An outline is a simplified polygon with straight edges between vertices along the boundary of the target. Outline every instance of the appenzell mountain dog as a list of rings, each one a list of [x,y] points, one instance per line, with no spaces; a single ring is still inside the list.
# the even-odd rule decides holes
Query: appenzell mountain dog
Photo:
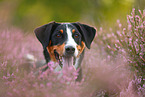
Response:
[[[77,79],[79,82],[82,78],[82,72],[81,63],[84,56],[84,51],[86,46],[89,50],[90,48],[90,46],[95,36],[96,32],[95,28],[92,27],[85,24],[82,24],[78,22],[70,23],[61,23],[51,22],[49,23],[39,27],[34,30],[36,36],[41,43],[43,47],[43,53],[47,64],[49,61],[57,62],[62,69],[73,65],[77,71],[78,68],[79,70],[79,74]],[[44,69],[46,70],[48,67]]]

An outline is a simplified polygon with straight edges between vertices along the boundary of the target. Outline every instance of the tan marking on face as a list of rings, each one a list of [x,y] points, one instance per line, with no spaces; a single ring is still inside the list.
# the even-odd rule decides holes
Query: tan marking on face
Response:
[[[72,33],[75,33],[75,29],[74,30],[73,28]]]
[[[51,40],[47,48],[49,54],[51,59],[51,61],[57,62],[56,58],[55,57],[54,50],[56,50],[60,57],[61,56],[62,56],[64,52],[64,48],[65,44],[60,45],[50,46],[51,44]]]
[[[62,29],[60,31],[63,35],[63,29]]]
[[[83,51],[85,47],[85,44],[82,40],[81,45],[77,45],[77,50],[78,48],[79,54],[76,56],[79,57]]]

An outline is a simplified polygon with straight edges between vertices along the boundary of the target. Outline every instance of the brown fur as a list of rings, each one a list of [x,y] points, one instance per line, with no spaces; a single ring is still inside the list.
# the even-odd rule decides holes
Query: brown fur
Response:
[[[48,52],[50,55],[51,61],[57,62],[55,61],[57,61],[54,54],[54,50],[56,50],[60,56],[62,56],[65,50],[64,47],[65,49],[64,45],[65,46],[64,42],[62,45],[49,46],[51,45],[51,41],[50,40],[48,47],[47,48]],[[76,56],[79,57],[83,51],[85,47],[85,44],[82,40],[81,45],[77,45],[77,50],[78,48],[79,54]]]
[[[72,32],[73,34],[75,31],[75,29],[73,29]]]
[[[63,34],[63,30],[61,28],[60,32]]]
[[[78,45],[77,44],[77,48],[79,52],[80,53],[76,56],[79,57],[83,51],[85,47],[85,44],[82,40],[81,45],[82,46]]]
[[[64,48],[65,44],[60,45],[50,46],[51,44],[51,40],[47,48],[48,52],[50,55],[51,61],[57,62],[55,61],[57,61],[54,54],[54,50],[56,50],[60,56],[62,56],[64,52]]]

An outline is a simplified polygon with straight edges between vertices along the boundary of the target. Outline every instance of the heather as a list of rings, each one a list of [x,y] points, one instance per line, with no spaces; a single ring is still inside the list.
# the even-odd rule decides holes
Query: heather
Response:
[[[77,75],[77,71],[75,71],[71,68],[67,71],[72,72],[69,74],[65,72],[57,72],[52,68],[57,64],[51,62],[47,64],[50,68],[44,72],[39,72],[38,76],[36,73],[37,70],[36,65],[37,61],[43,60],[42,48],[41,45],[33,34],[24,34],[21,30],[15,29],[11,29],[7,30],[3,28],[0,33],[0,66],[0,96],[3,97],[108,97],[106,96],[113,97],[144,97],[145,95],[145,49],[145,43],[144,45],[145,39],[145,10],[137,10],[133,9],[132,13],[127,16],[127,20],[124,26],[120,20],[117,20],[116,27],[108,29],[102,28],[97,28],[97,34],[92,45],[90,50],[86,49],[85,56],[82,64],[83,70],[83,78],[81,82],[76,82],[75,80]],[[37,60],[30,62],[26,57],[27,54],[31,54],[35,56]]]

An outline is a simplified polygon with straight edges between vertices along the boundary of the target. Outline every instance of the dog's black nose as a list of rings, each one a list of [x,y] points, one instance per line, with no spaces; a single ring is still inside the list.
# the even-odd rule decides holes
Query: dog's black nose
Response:
[[[67,46],[66,48],[65,46],[66,54],[71,55],[73,55],[75,51],[75,48],[71,46]]]

